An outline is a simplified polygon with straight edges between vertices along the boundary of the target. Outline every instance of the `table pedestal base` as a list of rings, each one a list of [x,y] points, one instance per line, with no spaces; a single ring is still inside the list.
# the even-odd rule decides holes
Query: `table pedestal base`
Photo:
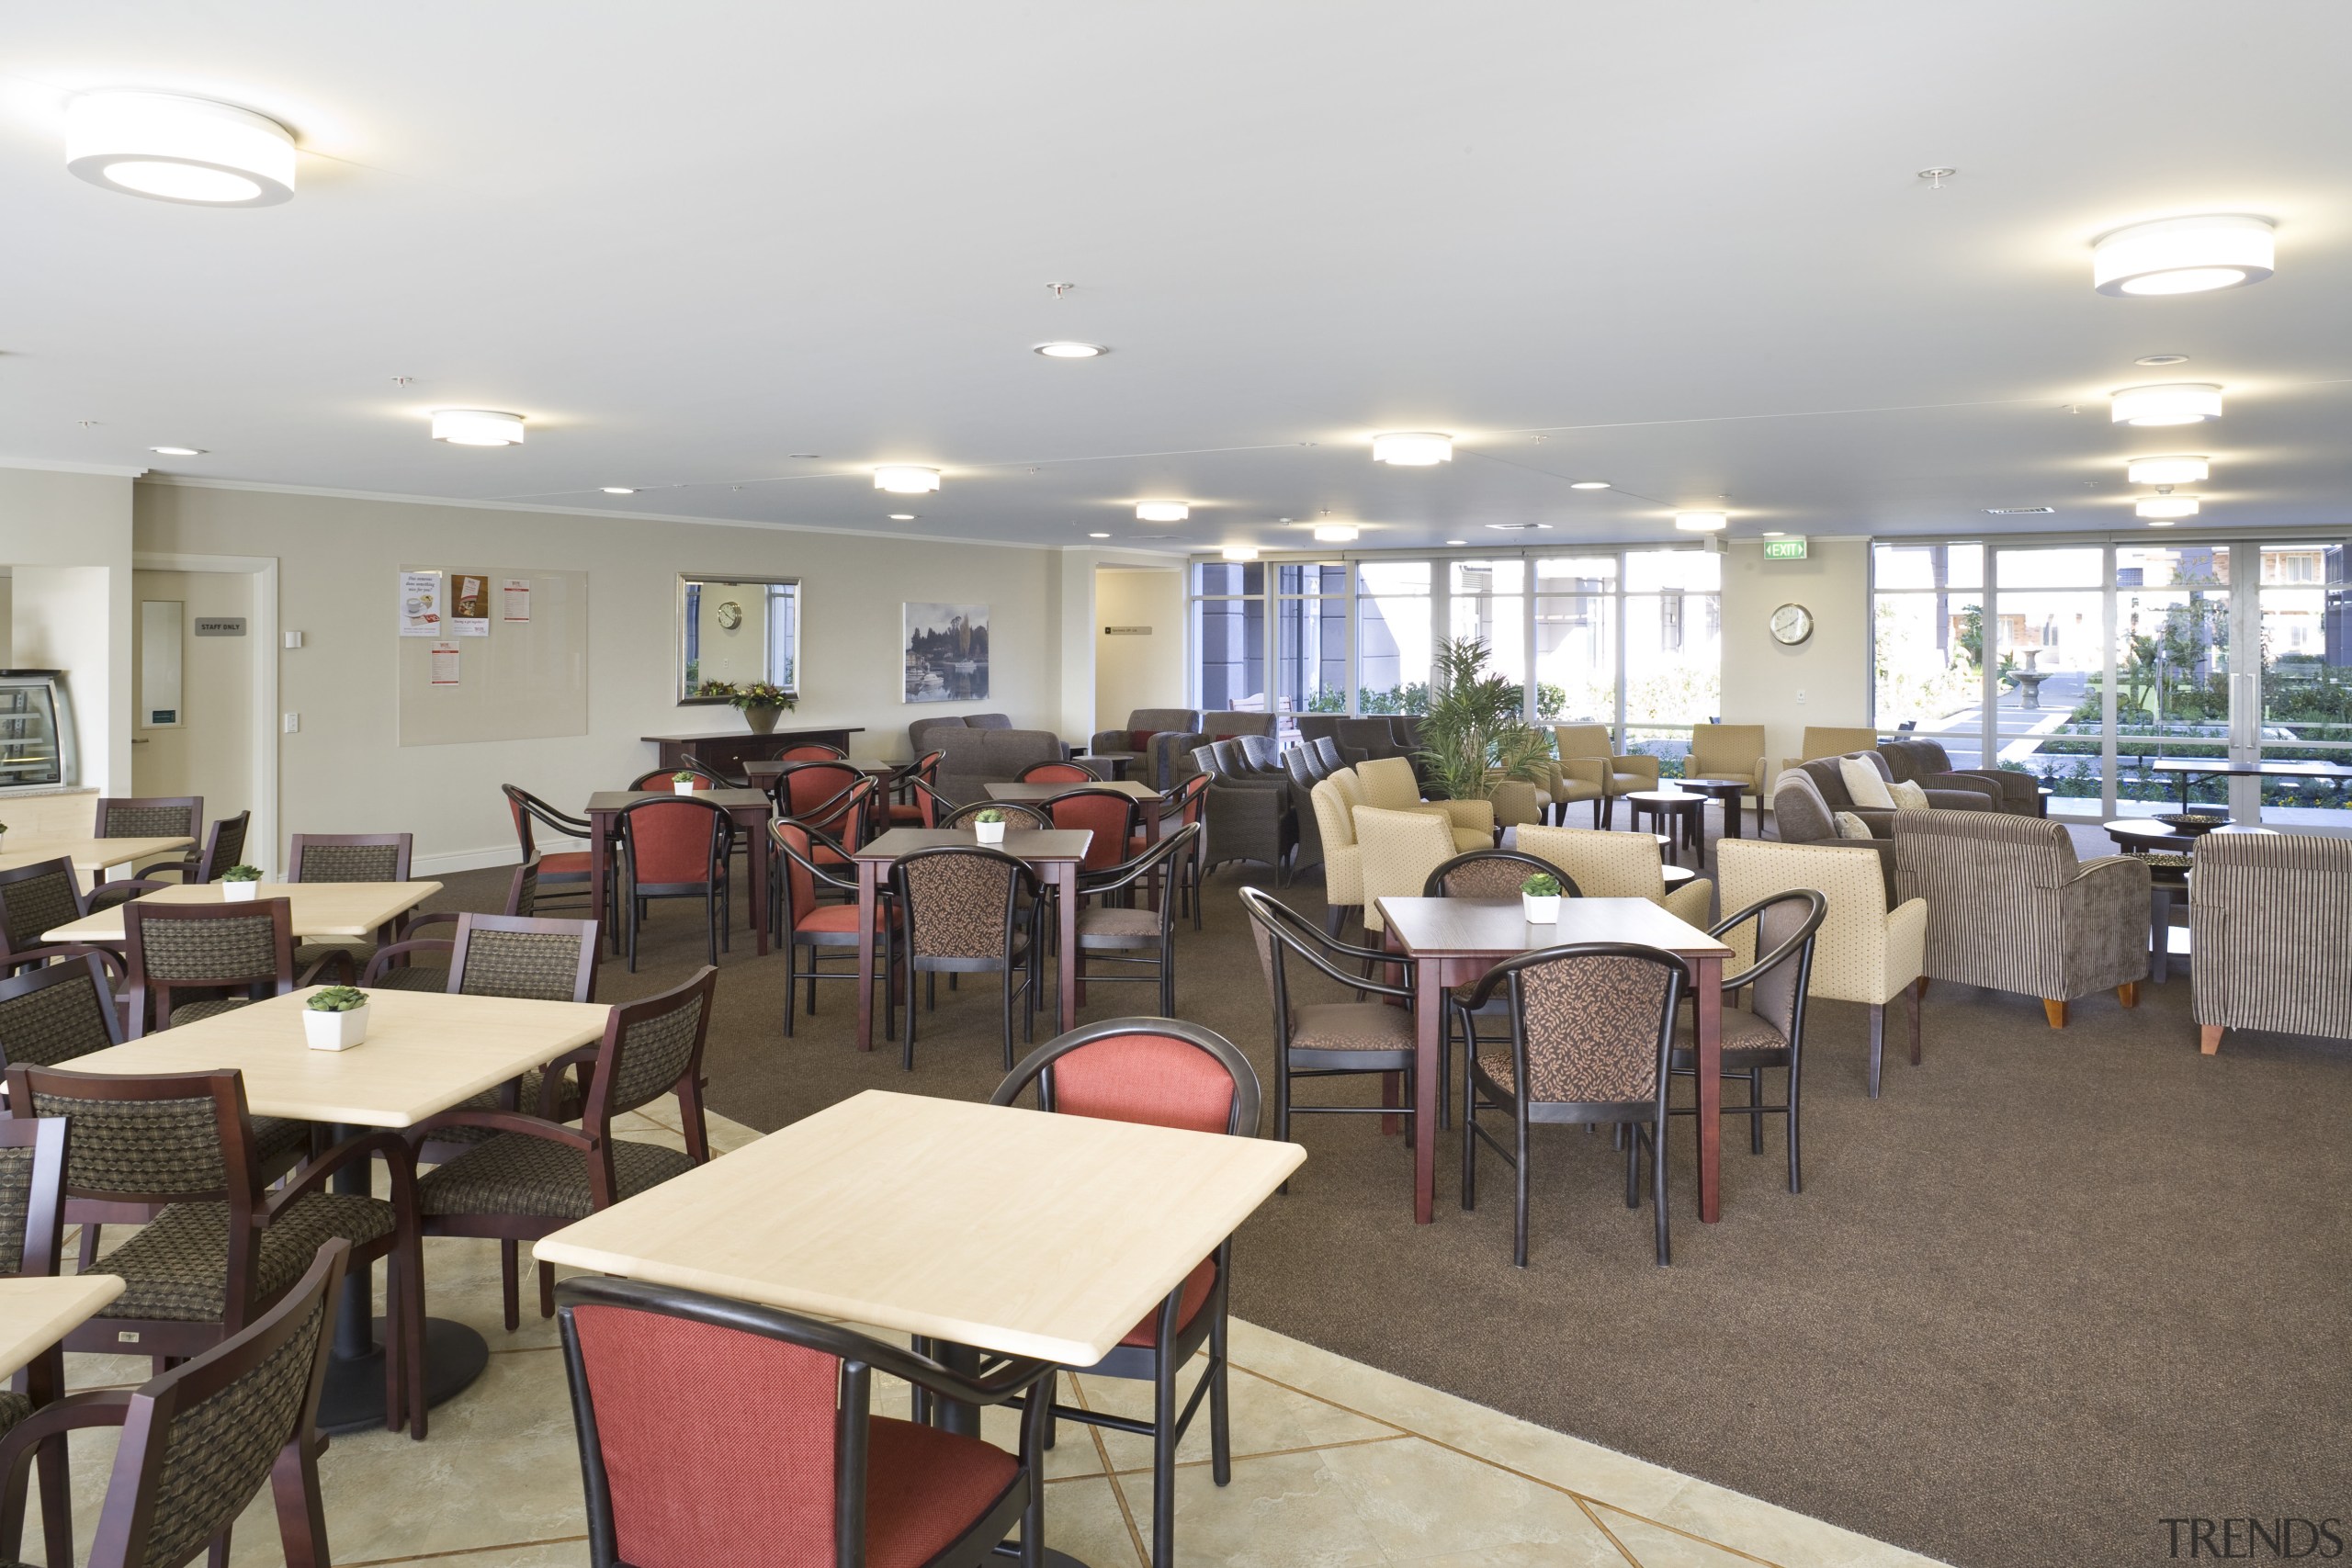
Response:
[[[383,1339],[389,1329],[383,1318],[373,1320],[372,1348],[366,1354],[346,1359],[341,1352],[329,1357],[318,1416],[319,1429],[333,1436],[384,1428],[386,1413]],[[488,1347],[482,1335],[453,1320],[428,1317],[425,1325],[425,1398],[428,1408],[443,1404],[476,1381],[487,1367]]]

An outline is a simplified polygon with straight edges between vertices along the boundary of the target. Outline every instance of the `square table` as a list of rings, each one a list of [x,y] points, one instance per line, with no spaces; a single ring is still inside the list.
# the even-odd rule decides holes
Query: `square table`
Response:
[[[1160,794],[1147,784],[1123,780],[1053,783],[991,782],[984,785],[990,799],[1023,803],[1042,803],[1075,790],[1088,789],[1109,790],[1139,801],[1155,802],[1161,798]]]
[[[61,1064],[72,1071],[135,1074],[238,1069],[252,1113],[334,1125],[337,1142],[365,1128],[405,1129],[603,1035],[610,1011],[608,1006],[371,988],[367,1041],[344,1052],[309,1049],[300,1015],[311,987],[221,1013]],[[381,1427],[384,1416],[381,1350],[373,1343],[371,1292],[356,1280],[345,1290],[320,1419],[321,1428],[341,1433]],[[427,1404],[439,1404],[469,1384],[485,1366],[489,1348],[479,1334],[451,1320],[428,1319],[425,1337]],[[368,1192],[371,1162],[354,1162],[333,1178],[337,1192]]]
[[[1058,937],[1057,976],[1060,1032],[1075,1027],[1078,1000],[1076,971],[1077,952],[1078,870],[1093,835],[1091,829],[1008,829],[999,849],[1030,865],[1057,894]],[[876,946],[874,935],[879,881],[898,857],[933,847],[977,847],[977,833],[969,829],[894,828],[853,851],[858,882],[858,1049],[871,1051]]]
[[[299,939],[384,939],[392,922],[442,889],[442,883],[428,880],[403,882],[260,883],[256,899],[288,898],[293,934]],[[124,940],[123,905],[117,905],[56,927],[44,934],[44,942],[119,945]],[[220,905],[225,902],[221,883],[162,887],[129,901],[150,905]]]
[[[175,850],[194,847],[195,840],[185,835],[130,838],[77,838],[60,840],[0,853],[0,873],[58,858],[68,858],[77,871],[99,879],[107,869]]]
[[[1527,923],[1521,899],[1384,897],[1377,901],[1386,925],[1385,941],[1415,966],[1416,1018],[1414,1208],[1416,1224],[1432,1220],[1437,1088],[1447,999],[1452,987],[1475,982],[1496,964],[1531,951],[1579,942],[1635,942],[1660,948],[1684,960],[1691,971],[1696,1014],[1701,1220],[1712,1224],[1720,1217],[1721,997],[1724,960],[1732,954],[1728,947],[1645,898],[1564,897],[1556,924]]]
[[[123,1292],[127,1285],[123,1279],[104,1273],[66,1276],[26,1276],[0,1279],[0,1377],[12,1377]]]
[[[724,808],[748,843],[747,858],[752,882],[748,923],[754,935],[757,954],[768,954],[767,891],[770,862],[767,829],[774,804],[765,791],[755,788],[721,788],[695,792],[695,797]],[[602,791],[591,795],[584,810],[592,829],[590,908],[601,911],[607,908],[607,881],[618,812],[638,801],[677,799],[675,791]],[[623,922],[616,920],[609,934],[616,954],[623,949]]]

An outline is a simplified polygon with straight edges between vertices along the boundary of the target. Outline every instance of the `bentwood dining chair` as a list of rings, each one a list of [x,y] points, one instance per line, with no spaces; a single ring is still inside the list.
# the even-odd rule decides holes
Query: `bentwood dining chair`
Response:
[[[795,1029],[796,987],[806,980],[808,1013],[816,1016],[819,980],[858,980],[854,963],[858,944],[856,885],[817,863],[816,852],[824,836],[800,823],[780,819],[770,824],[770,838],[783,863],[771,879],[771,929],[785,944],[787,968],[783,1032],[790,1039]],[[888,889],[877,889],[875,918],[883,979],[886,1034],[894,1032],[896,998],[893,945],[895,904]],[[847,970],[826,970],[820,961],[827,957],[852,961]],[[845,896],[839,901],[821,901],[822,890]]]
[[[320,1246],[275,1303],[220,1345],[130,1391],[94,1391],[68,1396],[34,1413],[0,1439],[0,1474],[13,1495],[20,1494],[24,1461],[79,1429],[110,1427],[120,1428],[87,1568],[144,1568],[189,1562],[209,1544],[211,1563],[227,1563],[232,1523],[266,1484],[272,1488],[285,1563],[320,1566],[331,1561],[316,1460],[326,1445],[315,1424],[349,1252],[347,1242],[331,1238]],[[61,1568],[72,1556],[51,1546],[48,1561]]]
[[[1021,1545],[992,1558],[1043,1568],[1045,1442],[1057,1369],[1046,1362],[1002,1359],[983,1378],[964,1377],[927,1356],[869,1338],[843,1325],[776,1309],[625,1279],[570,1278],[558,1289],[559,1322],[586,1490],[588,1560],[594,1568],[663,1567],[744,1561],[744,1543],[756,1540],[764,1561],[848,1568],[880,1565],[978,1566],[1017,1528]],[[876,1374],[903,1380],[922,1395],[985,1406],[1027,1398],[1017,1456],[978,1438],[872,1413]]]
[[[699,898],[704,904],[708,964],[716,965],[722,946],[730,944],[731,886],[729,863],[735,832],[728,811],[694,794],[668,798],[635,801],[616,813],[622,853],[622,897],[629,971],[636,971],[639,930],[650,913],[650,901],[659,898]]]
[[[1257,1136],[1261,1097],[1257,1077],[1243,1054],[1227,1039],[1201,1026],[1170,1019],[1135,1017],[1096,1022],[1060,1035],[1032,1053],[998,1086],[990,1103],[1015,1105],[1035,1087],[1040,1111],[1243,1137]],[[1045,1438],[1051,1446],[1055,1422],[1065,1419],[1150,1438],[1153,1445],[1151,1568],[1173,1568],[1176,1452],[1204,1395],[1209,1413],[1212,1480],[1220,1487],[1231,1482],[1227,1307],[1233,1248],[1228,1236],[1100,1362],[1076,1370],[1090,1376],[1148,1381],[1154,1389],[1153,1414],[1148,1421],[1055,1403]],[[1178,1375],[1205,1344],[1209,1353],[1190,1397],[1179,1401]],[[1031,1397],[1050,1403],[1050,1386]]]
[[[1205,812],[1206,798],[1213,781],[1204,773],[1191,776],[1164,795],[1157,806],[1164,833],[1170,821],[1202,829],[1193,840],[1192,852],[1176,867],[1178,889],[1196,931],[1203,929],[1204,915],[1201,900],[1201,883],[1207,859]],[[1140,846],[1132,844],[1130,853],[1136,852]]]
[[[954,804],[939,795],[931,779],[919,776],[907,781],[911,802],[891,807],[891,825],[933,828],[941,827],[943,818],[956,809]]]
[[[1527,1266],[1532,1127],[1540,1123],[1610,1124],[1631,1132],[1626,1143],[1626,1207],[1637,1208],[1639,1163],[1645,1147],[1651,1155],[1656,1261],[1662,1268],[1670,1262],[1664,1129],[1668,1113],[1668,1056],[1687,972],[1680,960],[1659,949],[1632,943],[1577,943],[1540,950],[1498,964],[1455,1003],[1465,1042],[1462,1207],[1475,1210],[1477,1145],[1483,1141],[1512,1167],[1514,1177],[1514,1263]],[[1479,1037],[1479,1010],[1499,990],[1510,1003],[1508,1050],[1487,1051]],[[1502,1109],[1512,1120],[1509,1148],[1477,1121],[1479,1110]]]
[[[982,811],[1000,812],[1010,830],[1050,829],[1055,825],[1039,804],[982,800],[967,803],[946,810],[936,825],[943,829],[956,829],[970,826]]]
[[[62,1119],[25,1117],[0,1121],[0,1278],[41,1278],[56,1276],[63,1216],[63,1180],[68,1126]],[[46,1561],[59,1565],[72,1562],[71,1491],[65,1439],[62,1434],[39,1445],[40,1487]],[[53,1344],[34,1356],[20,1371],[11,1391],[0,1392],[0,1435],[6,1434],[63,1394],[62,1347]],[[21,1544],[24,1495],[21,1485],[5,1484],[12,1472],[0,1468],[0,1554],[14,1560]]]
[[[1101,782],[1101,775],[1079,762],[1069,761],[1049,761],[1032,764],[1019,772],[1017,782],[1027,784],[1059,784],[1084,785]]]
[[[594,883],[594,857],[592,851],[561,851],[543,854],[536,843],[536,829],[542,828],[566,840],[593,841],[594,827],[586,818],[562,813],[548,802],[513,784],[500,786],[510,807],[522,862],[538,861],[544,897],[589,897]],[[609,920],[611,890],[617,879],[607,876],[607,908],[601,913]]]
[[[675,776],[681,773],[690,775],[693,788],[698,791],[731,787],[727,780],[703,763],[688,761],[675,766],[654,769],[638,775],[627,787],[633,792],[673,793]]]
[[[1175,1007],[1175,897],[1165,895],[1153,901],[1157,907],[1117,906],[1108,896],[1129,892],[1140,884],[1156,886],[1193,853],[1200,828],[1186,827],[1107,871],[1080,876],[1080,892],[1091,899],[1091,907],[1079,909],[1076,918],[1078,976],[1083,984],[1148,983],[1157,985],[1159,1013],[1172,1018]],[[1112,973],[1089,972],[1090,958],[1120,966]]]
[[[1747,1104],[1722,1106],[1724,1117],[1745,1115],[1750,1123],[1751,1154],[1762,1153],[1763,1117],[1774,1113],[1785,1118],[1789,1191],[1802,1192],[1800,1113],[1804,1023],[1815,941],[1827,912],[1827,899],[1821,891],[1802,888],[1770,896],[1716,924],[1709,933],[1758,955],[1747,969],[1724,978],[1721,1032],[1722,1078],[1745,1082]],[[1697,1055],[1695,1022],[1686,1019],[1679,1027],[1669,1066],[1672,1074],[1696,1078]],[[1764,1100],[1765,1072],[1772,1067],[1785,1071],[1785,1095],[1777,1105]],[[1747,1010],[1731,1005],[1744,989],[1750,999]],[[1695,1107],[1675,1108],[1670,1114],[1696,1117]]]
[[[848,753],[842,749],[826,743],[811,741],[800,741],[789,745],[777,754],[776,760],[785,762],[797,762],[845,759]]]
[[[935,826],[937,771],[944,757],[944,750],[933,750],[890,776],[889,784],[890,794],[902,797],[888,804],[888,822],[889,826],[927,827]]]
[[[936,975],[997,972],[1001,977],[1003,1056],[1008,1067],[1013,1059],[1012,1033],[1015,998],[1020,998],[1023,1040],[1033,1039],[1044,958],[1043,898],[1037,878],[1025,863],[1002,851],[975,845],[922,849],[893,861],[889,878],[904,930],[902,1067],[912,1071],[917,1027],[916,976],[926,981],[926,1003],[936,1006]]]
[[[1239,888],[1273,1011],[1275,1138],[1289,1142],[1291,1119],[1298,1114],[1401,1115],[1409,1139],[1413,1136],[1417,1050],[1413,988],[1374,976],[1395,955],[1342,942],[1260,887]],[[1384,1075],[1382,1104],[1299,1104],[1294,1098],[1297,1080],[1368,1074]],[[1306,977],[1291,967],[1295,962],[1348,987],[1358,999],[1304,1003],[1292,1000],[1293,982]],[[1350,964],[1362,967],[1363,974],[1350,973]],[[1366,993],[1386,1000],[1363,1000]]]
[[[1475,850],[1453,857],[1430,871],[1425,881],[1421,896],[1488,899],[1519,897],[1529,876],[1547,874],[1559,883],[1563,897],[1581,897],[1575,881],[1556,866],[1535,856],[1510,850]]]
[[[1055,829],[1091,830],[1092,835],[1080,866],[1080,874],[1102,874],[1120,865],[1128,857],[1130,843],[1142,833],[1142,803],[1128,794],[1102,787],[1080,787],[1057,795],[1042,804]]]
[[[866,776],[863,771],[841,760],[810,760],[786,766],[772,782],[769,792],[778,816],[804,821],[831,832],[849,795]]]

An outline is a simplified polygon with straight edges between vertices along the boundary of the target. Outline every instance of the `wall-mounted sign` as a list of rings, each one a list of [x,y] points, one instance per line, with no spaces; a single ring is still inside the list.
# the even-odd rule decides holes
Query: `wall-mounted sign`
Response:
[[[1147,626],[1107,626],[1103,627],[1103,635],[1115,636],[1148,636],[1153,634],[1153,627]]]
[[[1800,560],[1807,558],[1807,539],[1802,536],[1768,539],[1764,542],[1764,558],[1769,560]]]
[[[197,637],[242,637],[247,635],[247,619],[243,617],[195,617],[193,624],[193,634]]]

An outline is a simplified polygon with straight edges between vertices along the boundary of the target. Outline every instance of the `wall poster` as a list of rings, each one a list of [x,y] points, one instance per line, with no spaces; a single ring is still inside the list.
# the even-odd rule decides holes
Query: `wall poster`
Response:
[[[989,605],[904,602],[904,639],[905,702],[911,703],[981,700],[989,695]]]
[[[437,637],[444,635],[443,618],[444,605],[443,574],[436,570],[402,570],[400,574],[400,594],[401,605],[400,636],[406,637]]]
[[[490,580],[486,575],[453,573],[450,580],[451,633],[459,637],[483,637],[490,636]]]

